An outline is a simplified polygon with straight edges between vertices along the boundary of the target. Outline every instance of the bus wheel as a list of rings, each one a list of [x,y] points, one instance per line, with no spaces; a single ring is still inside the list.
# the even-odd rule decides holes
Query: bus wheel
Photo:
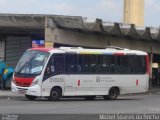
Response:
[[[58,101],[60,98],[62,94],[60,90],[61,89],[55,88],[54,87],[51,91],[49,99],[51,101]]]
[[[88,100],[93,100],[97,97],[95,96],[86,96],[85,99]]]
[[[37,97],[36,96],[26,95],[25,96],[26,98],[30,100],[35,100]]]
[[[109,94],[102,97],[106,100],[110,99],[108,100],[114,100],[118,97],[119,91],[119,89],[115,87],[114,87],[109,90]]]

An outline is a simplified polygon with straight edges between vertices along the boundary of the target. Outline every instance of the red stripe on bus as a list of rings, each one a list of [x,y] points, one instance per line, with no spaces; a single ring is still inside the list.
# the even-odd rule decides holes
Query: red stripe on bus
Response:
[[[119,56],[126,55],[124,53],[115,53],[113,54]]]
[[[80,86],[80,80],[78,80],[78,86]]]
[[[136,84],[138,87],[139,82],[140,81],[136,80]]]
[[[147,73],[150,74],[150,68],[149,63],[149,59],[148,55],[144,58],[146,58],[146,65]]]
[[[55,49],[53,48],[32,48],[29,50],[33,50],[45,52],[50,52],[48,51]]]

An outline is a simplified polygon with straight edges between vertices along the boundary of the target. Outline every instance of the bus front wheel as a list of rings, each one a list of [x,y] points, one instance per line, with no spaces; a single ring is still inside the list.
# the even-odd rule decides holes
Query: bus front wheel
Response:
[[[36,96],[26,95],[25,96],[26,98],[30,100],[35,100],[37,97]]]
[[[51,91],[49,99],[51,101],[58,101],[61,97],[61,91],[57,88],[53,88]]]
[[[109,100],[107,99],[112,100],[118,99],[117,98],[119,94],[119,89],[116,87],[114,87],[109,90],[109,94],[102,97],[106,100]]]

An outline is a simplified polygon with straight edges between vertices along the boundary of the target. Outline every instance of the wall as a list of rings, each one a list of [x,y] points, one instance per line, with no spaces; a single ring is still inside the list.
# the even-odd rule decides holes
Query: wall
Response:
[[[25,51],[26,50],[32,46],[31,39],[30,37],[21,37],[11,36],[7,36],[6,43],[5,48],[6,46],[5,57],[5,62],[6,62],[8,66],[15,67],[20,58],[23,54]]]
[[[159,49],[160,43],[148,41],[138,40],[128,39],[117,37],[107,35],[88,33],[84,32],[80,32],[58,29],[59,28],[51,29],[47,28],[46,33],[46,41],[52,41],[55,43],[61,43],[65,44],[74,45],[84,46],[91,47],[104,48],[109,45],[114,46],[120,46],[118,47],[133,49],[145,51],[149,53],[155,53],[160,54],[160,50]]]
[[[90,47],[97,47],[99,48],[106,47],[109,41],[109,39],[107,40],[105,35],[99,35],[84,33],[71,31],[67,31],[59,29],[54,29],[56,30],[52,31],[52,37],[51,37],[53,41],[53,42],[57,43],[61,43],[73,45],[85,46]]]
[[[3,60],[4,60],[4,55],[5,51],[4,53],[5,47],[5,42],[4,41],[0,39],[0,61]]]

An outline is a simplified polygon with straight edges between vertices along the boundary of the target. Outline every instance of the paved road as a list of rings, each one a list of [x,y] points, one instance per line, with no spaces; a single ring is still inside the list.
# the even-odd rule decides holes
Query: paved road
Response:
[[[113,101],[109,100],[104,100],[101,98],[99,98],[93,101],[87,101],[83,99],[63,99],[60,101],[56,102],[50,101],[45,100],[47,99],[39,99],[35,101],[30,101],[28,100],[24,97],[15,97],[6,99],[2,98],[0,100],[0,113],[9,113],[28,114],[93,114],[112,113],[133,113],[137,114],[144,113],[160,113],[160,93],[157,93],[153,94],[144,94],[128,96],[120,96],[118,99]]]

